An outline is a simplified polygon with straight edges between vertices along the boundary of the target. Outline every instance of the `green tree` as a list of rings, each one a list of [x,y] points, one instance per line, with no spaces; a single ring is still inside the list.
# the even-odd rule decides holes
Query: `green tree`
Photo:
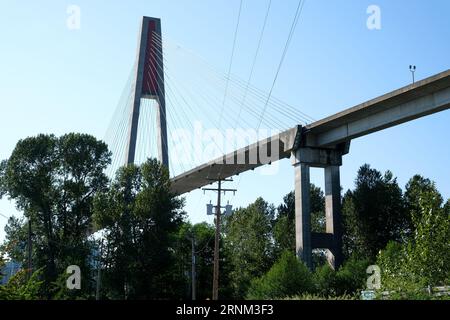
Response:
[[[322,297],[326,297],[335,296],[337,291],[336,289],[337,283],[336,274],[335,270],[333,270],[327,262],[315,268],[314,272],[313,277],[315,287],[315,291],[318,295]]]
[[[105,188],[108,179],[103,172],[109,163],[111,155],[105,143],[99,141],[90,135],[70,133],[57,138],[53,135],[41,135],[24,139],[18,142],[9,159],[1,163],[0,170],[0,195],[7,195],[16,202],[18,209],[23,211],[27,219],[31,219],[33,234],[34,246],[33,265],[34,269],[43,268],[44,289],[49,298],[52,294],[51,285],[64,271],[68,265],[76,264],[81,267],[83,281],[82,290],[90,290],[90,269],[89,258],[92,247],[87,235],[91,227],[92,203],[95,194]],[[10,234],[14,239],[13,232],[21,233],[21,226],[14,221],[10,223],[11,230]],[[20,261],[24,265],[23,257],[16,256]],[[17,246],[13,243],[9,243],[10,248]]]
[[[275,256],[279,257],[284,250],[288,250],[294,253],[296,248],[295,237],[295,193],[292,191],[284,197],[283,203],[277,209],[277,217],[274,222],[273,233],[275,244]],[[325,199],[323,191],[318,187],[311,183],[310,188],[311,214],[311,226],[312,232],[324,233],[326,229],[325,208]],[[318,248],[313,251],[313,265],[315,266],[323,264],[326,260],[326,251]]]
[[[198,300],[211,299],[212,295],[213,258],[214,256],[214,245],[215,227],[205,222],[197,224],[184,223],[180,229],[177,238],[176,254],[179,274],[185,279],[185,285],[186,291],[183,297],[187,299],[191,299],[191,284],[192,250],[192,238],[194,238],[195,244],[194,250],[195,254],[196,270],[196,294]],[[223,263],[220,266],[222,272]]]
[[[269,270],[273,262],[273,253],[274,251],[272,237],[272,222],[274,215],[274,208],[261,198],[259,198],[252,204],[245,208],[240,208],[234,211],[233,214],[225,219],[224,234],[225,254],[229,260],[231,270],[230,274],[231,282],[235,298],[240,298],[244,297],[252,279],[260,276]]]
[[[417,276],[420,281],[427,285],[433,286],[446,284],[444,283],[450,276],[450,257],[448,253],[450,248],[450,217],[442,205],[442,198],[437,190],[427,190],[419,195],[419,208],[420,212],[419,217],[414,216],[415,231],[413,239],[408,245],[408,258],[411,272]]]
[[[149,160],[140,166],[132,165],[119,169],[109,190],[97,196],[95,200],[95,220],[98,226],[104,229],[106,236],[106,251],[104,259],[104,277],[103,286],[107,294],[106,298],[133,299],[155,299],[174,298],[182,296],[184,280],[176,270],[176,262],[177,258],[174,253],[176,245],[177,234],[183,221],[184,214],[182,210],[183,200],[171,193],[169,176],[167,168],[153,159]]]
[[[343,209],[342,209],[344,224],[343,243],[344,241],[344,253],[348,256],[355,254],[368,258],[373,261],[379,251],[386,246],[389,241],[403,241],[407,232],[411,227],[411,218],[405,206],[402,191],[392,173],[388,171],[383,175],[378,171],[366,164],[359,169],[355,183],[355,189],[352,191],[347,191],[343,199]]]
[[[43,294],[42,268],[34,272],[29,279],[26,270],[22,269],[11,278],[6,285],[0,287],[0,300],[41,300],[46,298]]]
[[[436,189],[434,182],[419,175],[415,175],[410,179],[406,185],[404,197],[406,202],[407,210],[409,211],[412,220],[411,229],[408,235],[410,236],[414,233],[414,228],[417,223],[421,218],[422,211],[421,208],[421,202],[424,194],[428,193],[434,194],[433,198],[429,199],[434,208],[441,207],[443,201],[442,197]],[[414,225],[414,220],[416,222]]]
[[[367,268],[370,264],[369,260],[365,258],[360,258],[356,256],[351,256],[336,273],[336,284],[335,282],[336,294],[337,296],[348,295],[352,295],[359,294],[360,290],[364,289],[366,285],[366,281],[368,276],[366,273]]]
[[[295,253],[295,194],[293,190],[283,198],[283,203],[277,209],[277,216],[274,223],[274,237],[276,246],[277,256],[279,256],[285,249]],[[311,183],[310,188],[311,214],[311,228],[313,232],[325,232],[325,199],[323,191],[318,187]]]
[[[366,270],[369,265],[369,261],[366,259],[360,259],[355,256],[353,256],[348,259],[338,271],[334,271],[328,264],[324,264],[316,268],[314,274],[314,281],[316,288],[318,294],[323,297],[338,296],[353,296],[359,294],[359,291],[365,287],[367,277]]]
[[[4,277],[3,270],[4,267],[6,263],[4,257],[3,258],[3,254],[0,250],[0,280]]]
[[[314,290],[312,275],[306,266],[300,261],[296,257],[292,252],[285,251],[280,258],[271,268],[267,273],[260,277],[253,280],[248,291],[247,299],[255,299],[259,300],[264,299],[280,299],[299,295],[310,292]]]
[[[27,261],[27,255],[26,255],[28,231],[26,221],[23,217],[18,218],[13,216],[8,219],[7,223],[4,228],[5,234],[5,238],[4,242],[0,247],[0,251],[6,254],[11,260],[23,263]],[[36,240],[35,237],[33,236],[33,240]],[[33,249],[33,254],[35,251]]]
[[[407,184],[405,196],[413,220],[412,234],[407,243],[389,243],[387,247],[381,251],[377,258],[377,263],[382,271],[382,284],[385,290],[393,291],[393,297],[404,298],[430,298],[425,295],[423,289],[428,286],[447,285],[450,277],[450,259],[448,254],[450,241],[450,214],[447,205],[443,205],[443,199],[432,181],[416,175]]]
[[[413,278],[408,269],[408,253],[405,246],[407,245],[392,241],[382,250],[381,250],[377,257],[377,264],[380,268],[381,272],[381,282],[383,290],[390,291],[404,291],[408,292],[420,290],[421,285],[415,283]]]
[[[444,206],[444,212],[448,214],[450,214],[450,200],[449,198]]]

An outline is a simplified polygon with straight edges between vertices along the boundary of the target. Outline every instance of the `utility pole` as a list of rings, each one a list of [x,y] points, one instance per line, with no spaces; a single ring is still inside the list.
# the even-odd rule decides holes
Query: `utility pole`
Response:
[[[219,277],[219,255],[220,233],[220,217],[221,195],[221,179],[218,182],[218,194],[216,212],[216,228],[215,235],[214,258],[213,281],[213,291],[212,296],[213,300],[218,300]]]
[[[213,281],[213,285],[212,300],[218,300],[219,282],[219,260],[220,230],[221,205],[221,195],[223,191],[224,195],[227,192],[232,192],[234,193],[238,190],[234,189],[222,189],[222,182],[230,182],[234,180],[230,179],[219,179],[217,180],[211,180],[217,182],[219,186],[215,189],[211,188],[203,188],[203,191],[217,191],[218,195],[217,200],[215,226],[216,227],[215,234],[214,258]]]
[[[100,252],[98,262],[98,268],[96,286],[96,300],[100,300],[101,279],[101,263],[103,252],[103,240],[102,238],[100,245]]]
[[[28,265],[28,269],[27,276],[28,274],[28,279],[30,279],[32,274],[32,234],[31,217],[28,217],[28,234],[27,249],[28,257],[27,261]]]
[[[194,234],[192,231],[191,244],[191,250],[192,268],[191,273],[192,299],[193,301],[196,300],[196,266],[195,247],[195,241]]]

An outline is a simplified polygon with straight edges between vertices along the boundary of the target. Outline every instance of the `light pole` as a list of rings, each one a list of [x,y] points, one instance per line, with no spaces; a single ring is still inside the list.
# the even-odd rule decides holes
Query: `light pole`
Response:
[[[410,71],[412,73],[413,85],[415,82],[415,76],[416,66],[414,65],[410,65],[409,67]]]

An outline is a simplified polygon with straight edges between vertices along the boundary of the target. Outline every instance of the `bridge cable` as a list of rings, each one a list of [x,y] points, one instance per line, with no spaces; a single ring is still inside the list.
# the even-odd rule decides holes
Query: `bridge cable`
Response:
[[[177,94],[173,92],[173,86],[169,85],[170,81],[170,77],[168,74],[167,66],[164,66],[164,79],[166,83],[166,88],[169,90],[166,90],[166,96],[169,103],[168,107],[166,111],[172,120],[174,126],[178,125],[180,129],[183,127],[182,122],[178,116],[177,112],[170,112],[171,110],[170,105],[177,106],[181,106],[178,101]],[[189,120],[189,117],[185,114],[184,120],[193,128]],[[162,67],[158,60],[159,59],[155,59],[156,63],[158,64],[159,68],[158,70],[163,68]],[[183,143],[185,152],[188,154],[189,153]],[[172,92],[174,100],[169,96]],[[184,112],[184,108],[176,108],[178,109]],[[161,75],[158,75],[161,81],[162,81]],[[178,158],[184,158],[180,154]],[[192,141],[189,140],[192,148]],[[172,142],[174,143],[172,138]],[[170,134],[170,132],[167,133]]]
[[[106,171],[108,176],[112,178],[112,172],[114,169],[114,164],[117,158],[117,150],[119,145],[119,141],[123,138],[122,131],[123,126],[125,121],[124,114],[127,115],[126,110],[130,99],[131,93],[130,87],[132,87],[132,72],[130,72],[130,75],[122,93],[117,106],[111,120],[104,139],[108,145],[108,149],[112,152],[112,160]]]
[[[187,102],[186,104],[189,106],[189,104]],[[168,68],[165,68],[166,71]],[[208,176],[210,173],[209,171]],[[220,147],[218,148],[221,149]],[[223,150],[219,150],[221,151]],[[169,78],[170,78],[170,77],[169,76]],[[211,167],[210,168],[211,170]]]
[[[239,8],[237,21],[235,29],[233,42],[231,56],[228,71],[228,77],[231,73],[231,72],[234,56],[238,31],[239,27],[242,8],[243,0],[240,0],[240,3]],[[219,124],[221,123],[222,115],[224,110],[226,99],[228,87],[228,80],[226,85],[223,102],[219,118]]]
[[[179,94],[179,95],[183,101],[189,108],[192,114],[195,114],[195,112],[193,108],[192,108],[190,104],[182,94]],[[190,122],[189,119],[188,115],[184,112],[184,108],[179,109],[184,113],[185,113],[185,120],[187,120],[190,125],[192,129],[193,131],[194,129],[194,128]],[[169,68],[166,67],[165,69],[165,73],[167,74],[167,80],[169,83],[173,80],[171,76],[166,73],[168,73]],[[215,141],[213,141],[221,152],[222,152],[222,149],[217,144]],[[173,86],[170,86],[170,88],[174,88],[175,90],[175,84],[173,81]],[[200,107],[203,104],[199,104]],[[190,90],[186,90],[189,92],[190,92]],[[181,106],[182,106],[182,104],[178,105]]]
[[[168,114],[173,125],[178,125],[182,122],[177,118],[175,118],[176,114],[176,113],[169,112],[167,111],[171,109],[169,107],[168,109],[168,104],[166,102],[166,111],[163,115],[166,119],[166,123],[168,124],[169,122],[167,116]],[[157,76],[162,83],[163,79],[162,76],[158,70],[163,69],[161,65],[159,64],[158,59],[155,59],[155,64],[154,62],[150,60],[151,65],[152,63],[152,68],[148,68],[157,70]],[[175,145],[173,138],[168,131],[167,144],[167,148],[169,152],[169,138],[172,138],[171,143],[172,141],[172,145]],[[174,105],[167,90],[166,92],[166,96],[168,103],[169,101],[169,106]],[[180,163],[180,167],[184,170],[182,163]],[[171,87],[167,85],[167,87],[171,92]],[[153,51],[155,58],[158,56]],[[158,103],[160,103],[159,101],[159,97],[157,96]],[[159,68],[155,68],[157,63]],[[166,69],[162,71],[166,74]],[[184,144],[183,143],[184,148],[186,148]],[[171,157],[168,159],[171,160]]]
[[[276,108],[277,112],[283,115],[289,119],[296,118],[301,120],[300,122],[308,123],[315,120],[300,111],[296,108],[290,106],[278,99],[273,97],[269,102]],[[242,88],[244,91],[250,89],[257,99],[258,98],[264,104],[267,99],[267,93],[254,87],[250,85],[246,82],[237,78],[229,77],[228,79],[231,83],[236,85],[238,88]],[[223,81],[221,78],[223,77],[215,68],[211,66],[202,58],[197,55],[190,52],[184,48],[179,45],[176,45],[177,49],[182,48],[198,60],[201,60],[203,64],[215,74],[218,74],[218,78],[219,78]],[[258,120],[260,117],[260,113],[256,117]],[[167,47],[167,42],[171,41],[166,41],[165,47]],[[242,97],[239,97],[238,100],[242,100]],[[262,119],[265,121],[267,119]],[[246,88],[248,84],[248,88]]]
[[[267,99],[267,101],[262,112],[260,121],[258,125],[258,130],[260,126],[266,110],[266,108],[271,96],[276,82],[283,63],[290,44],[292,38],[294,33],[299,19],[303,9],[304,4],[306,0],[299,0],[299,1],[295,15],[291,27],[281,58],[270,90]]]
[[[166,72],[168,68],[165,68]],[[170,77],[169,76],[169,78],[170,78]],[[219,149],[220,149],[220,148],[219,147]]]
[[[113,156],[113,160],[111,164],[110,171],[110,177],[113,177],[117,168],[121,166],[121,161],[124,161],[125,157],[124,149],[125,150],[128,133],[127,131],[128,125],[128,121],[127,117],[130,113],[128,112],[129,100],[125,105],[125,109],[121,118],[119,126],[116,132],[112,147]]]
[[[239,109],[238,115],[238,119],[239,119],[242,111],[242,106],[244,103],[246,99],[249,87],[250,84],[253,76],[254,70],[259,52],[261,47],[262,42],[265,31],[266,26],[270,10],[272,2],[272,0],[269,0],[268,5],[264,19],[258,42],[256,51],[254,56],[253,59],[249,76],[247,80],[246,87],[242,100],[242,103]],[[235,130],[238,124],[237,122]]]
[[[182,110],[184,111],[184,107]],[[167,68],[164,69],[167,70]],[[188,106],[190,105],[188,104],[187,104]],[[188,92],[190,92],[189,90]],[[165,60],[165,57],[164,58]],[[187,117],[187,119],[188,119],[188,118]],[[264,118],[264,120],[265,120],[265,119]],[[220,148],[219,147],[219,149],[220,149]]]

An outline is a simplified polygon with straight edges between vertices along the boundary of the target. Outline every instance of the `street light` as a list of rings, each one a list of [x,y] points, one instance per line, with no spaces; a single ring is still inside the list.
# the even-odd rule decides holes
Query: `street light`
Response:
[[[415,76],[416,66],[414,65],[410,65],[409,67],[410,71],[412,73],[413,85],[415,82]]]

